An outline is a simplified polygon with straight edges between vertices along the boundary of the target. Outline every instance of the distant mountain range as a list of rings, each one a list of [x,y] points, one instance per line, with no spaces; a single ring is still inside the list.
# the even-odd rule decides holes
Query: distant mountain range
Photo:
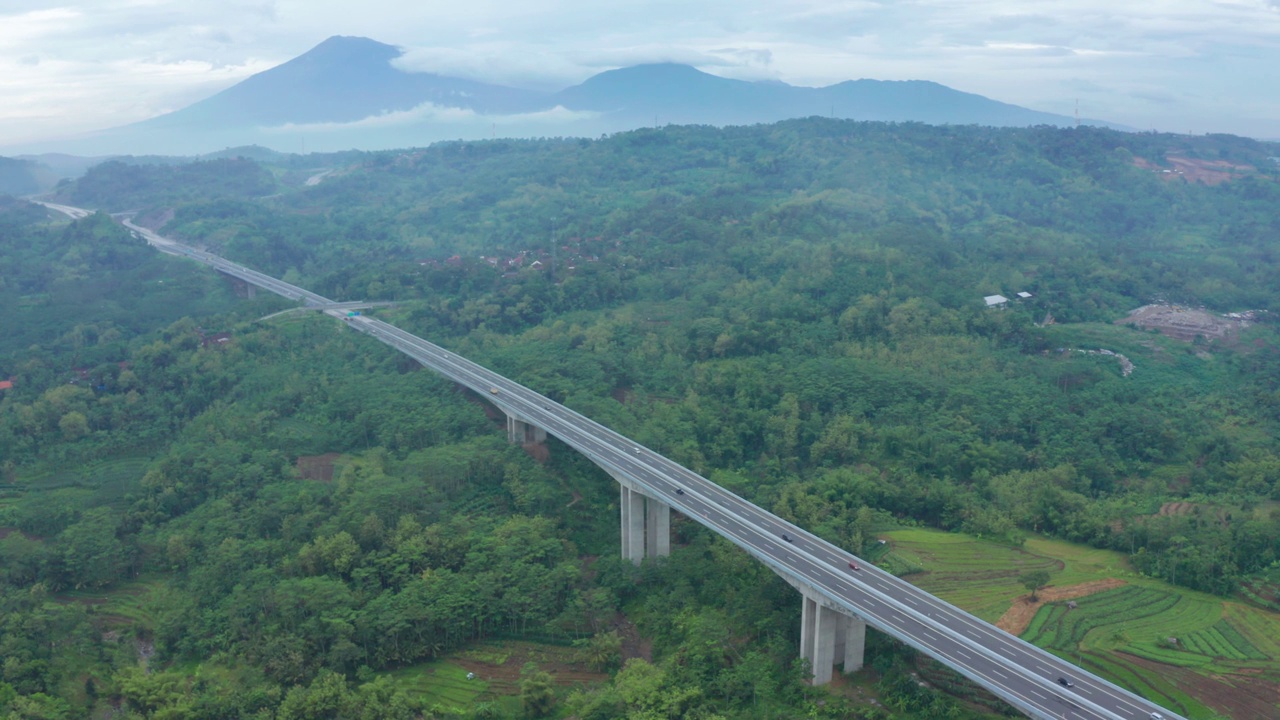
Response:
[[[46,190],[54,185],[61,176],[46,164],[27,159],[0,157],[0,195],[22,196]]]
[[[855,80],[821,88],[798,87],[779,82],[748,82],[717,77],[683,64],[649,64],[603,72],[578,85],[553,93],[519,89],[430,73],[405,72],[393,66],[400,49],[365,38],[331,37],[306,53],[181,110],[133,124],[43,146],[37,150],[85,154],[198,154],[225,147],[257,144],[288,152],[406,147],[447,139],[546,136],[591,136],[657,124],[753,124],[817,115],[851,119],[1002,126],[1071,125],[1074,118],[1026,109],[925,81]]]

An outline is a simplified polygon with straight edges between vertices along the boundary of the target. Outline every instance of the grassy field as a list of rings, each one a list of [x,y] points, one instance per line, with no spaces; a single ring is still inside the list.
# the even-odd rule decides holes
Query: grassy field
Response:
[[[101,461],[67,470],[18,477],[17,485],[28,491],[39,491],[73,487],[93,489],[94,493],[92,500],[95,505],[121,503],[125,495],[141,480],[150,462],[150,458],[128,457]]]
[[[881,563],[898,570],[908,568],[918,570],[908,575],[912,582],[943,599],[958,605],[993,623],[1006,611],[1013,599],[1026,591],[1017,581],[1018,575],[1031,570],[1047,570],[1057,576],[1063,573],[1065,562],[1049,554],[982,541],[967,536],[922,529],[905,529],[883,534],[890,542],[890,549]]]
[[[590,671],[579,663],[576,650],[571,647],[518,640],[490,640],[476,643],[443,659],[402,668],[388,673],[397,685],[410,694],[442,708],[463,709],[473,707],[478,703],[490,702],[513,712],[518,710],[519,676],[524,665],[531,662],[552,675],[557,686],[564,688],[602,682],[607,678],[607,674]],[[474,674],[473,680],[466,679],[469,672]]]
[[[919,568],[907,580],[991,622],[999,619],[1026,590],[1015,579],[1028,569],[1048,569],[1055,588],[1108,579],[1124,580],[1126,585],[1079,598],[1073,610],[1064,602],[1044,604],[1035,615],[1023,638],[1191,718],[1280,718],[1280,614],[1230,600],[1176,588],[1133,572],[1122,555],[1033,536],[1021,549],[933,530],[907,529],[882,533],[891,546],[882,563],[888,566]]]

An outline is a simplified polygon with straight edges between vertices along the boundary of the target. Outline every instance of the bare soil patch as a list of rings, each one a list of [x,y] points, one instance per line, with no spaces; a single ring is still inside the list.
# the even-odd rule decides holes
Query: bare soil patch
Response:
[[[540,463],[546,463],[550,457],[550,452],[548,446],[544,443],[523,443],[522,448],[531,458]]]
[[[30,541],[43,541],[44,538],[37,536],[28,534],[21,531],[15,527],[0,527],[0,540],[2,540],[13,534],[21,535],[26,539]]]
[[[1165,157],[1169,167],[1157,166],[1142,158],[1135,158],[1134,165],[1159,174],[1165,179],[1171,181],[1180,179],[1190,182],[1198,182],[1207,185],[1216,185],[1248,175],[1256,174],[1257,168],[1250,165],[1234,164],[1224,160],[1207,160],[1171,155]]]
[[[1255,605],[1261,604],[1268,609],[1280,610],[1280,586],[1263,580],[1252,580],[1242,583],[1242,588],[1252,593],[1254,598],[1239,592],[1237,596],[1245,602]]]
[[[1030,602],[1030,594],[1017,597],[1010,609],[995,623],[998,627],[1016,636],[1024,632],[1040,608],[1046,603],[1066,601],[1123,586],[1127,582],[1113,577],[1064,587],[1048,587],[1038,592],[1038,602]]]
[[[1116,653],[1123,656],[1126,662],[1148,669],[1176,685],[1181,690],[1221,714],[1234,720],[1273,720],[1280,715],[1280,685],[1275,679],[1258,676],[1252,673],[1229,673],[1210,676],[1202,675],[1191,670],[1156,662],[1124,653]]]
[[[1172,166],[1173,174],[1179,174],[1194,182],[1199,182],[1209,185],[1215,185],[1248,175],[1256,173],[1257,169],[1250,165],[1234,164],[1224,160],[1208,160],[1189,158],[1178,156],[1168,156],[1167,159]]]
[[[652,642],[644,638],[639,634],[637,626],[625,616],[620,615],[614,628],[618,633],[622,642],[621,652],[623,661],[638,657],[650,662],[652,661]]]
[[[1156,514],[1160,516],[1180,516],[1195,515],[1207,520],[1212,520],[1220,523],[1227,523],[1230,510],[1226,508],[1211,505],[1180,501],[1164,503]]]
[[[1200,336],[1207,340],[1228,343],[1234,342],[1238,337],[1240,330],[1251,325],[1250,321],[1243,317],[1227,317],[1203,310],[1174,305],[1151,304],[1138,308],[1125,318],[1117,320],[1115,324],[1132,325],[1145,329],[1155,329],[1167,336],[1189,342]]]
[[[295,466],[301,479],[312,481],[328,483],[332,482],[334,478],[334,464],[342,455],[338,453],[326,453],[321,455],[307,456],[300,456],[296,461]]]

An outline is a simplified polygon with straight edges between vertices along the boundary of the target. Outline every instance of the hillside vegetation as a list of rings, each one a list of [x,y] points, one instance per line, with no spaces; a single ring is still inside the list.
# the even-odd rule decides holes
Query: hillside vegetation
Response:
[[[1193,598],[1237,596],[1266,618],[1280,545],[1280,446],[1274,245],[1280,225],[1273,147],[1230,137],[1183,138],[1088,129],[936,127],[811,120],[747,128],[669,127],[597,139],[455,143],[393,153],[313,158],[315,183],[299,182],[301,161],[216,160],[188,166],[106,164],[60,193],[104,210],[131,210],[168,233],[335,298],[403,300],[380,316],[487,365],[658,450],[769,509],[857,552],[875,553],[885,530],[926,526],[1002,542],[1019,571],[1057,568],[1025,547],[1033,533],[1117,552],[1172,608]],[[617,560],[616,493],[608,477],[552,439],[545,463],[507,445],[478,402],[387,349],[317,316],[255,324],[283,304],[270,298],[234,302],[231,285],[175,259],[156,256],[103,215],[52,225],[15,202],[0,218],[19,339],[0,346],[0,376],[14,379],[0,399],[0,657],[0,708],[70,717],[116,701],[143,717],[322,717],[331,715],[496,717],[521,713],[587,717],[965,717],[999,710],[933,668],[941,694],[910,681],[918,660],[881,637],[872,637],[866,690],[881,697],[878,707],[801,685],[795,661],[799,603],[787,584],[691,523],[677,522],[674,560],[634,570]],[[1190,672],[1273,657],[1246,622],[1200,613],[1178,663],[1149,634],[1097,645],[1086,622],[1036,615],[1034,637],[1053,649],[1117,652]],[[416,693],[410,669],[510,635],[579,649],[582,667],[613,674],[608,682],[570,692],[534,666],[515,679],[464,693],[450,664]],[[1187,342],[1111,322],[1153,301],[1256,314],[1251,325],[1226,340]],[[1170,155],[1221,160],[1239,169],[1236,179],[1209,187],[1161,171]],[[957,602],[995,620],[1011,602],[1009,581],[999,588],[955,587]],[[331,480],[302,474],[297,459],[338,453]],[[94,278],[98,294],[60,310],[81,278]],[[904,552],[884,560],[903,573],[924,560]],[[1151,683],[1134,685],[1162,701],[1192,706]],[[1014,300],[991,308],[982,299],[998,293]]]

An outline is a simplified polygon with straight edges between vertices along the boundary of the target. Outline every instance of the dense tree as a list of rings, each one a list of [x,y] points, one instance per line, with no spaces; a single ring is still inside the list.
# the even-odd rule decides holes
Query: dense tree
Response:
[[[1075,129],[941,128],[810,119],[760,128],[655,128],[601,139],[446,143],[401,154],[343,155],[344,170],[317,186],[275,194],[303,159],[104,166],[62,192],[111,209],[173,208],[166,231],[335,297],[406,300],[384,317],[494,368],[659,450],[753,501],[858,553],[876,553],[878,529],[917,522],[1018,545],[1032,531],[1129,552],[1138,571],[1222,595],[1280,558],[1280,520],[1263,503],[1279,498],[1280,354],[1268,316],[1231,343],[1187,344],[1105,323],[1159,298],[1225,310],[1276,309],[1274,148],[1260,143]],[[506,445],[471,397],[387,349],[315,315],[256,321],[287,305],[271,298],[234,303],[235,287],[184,261],[158,255],[103,214],[64,224],[21,202],[0,210],[0,295],[12,315],[0,344],[0,378],[15,378],[0,404],[0,713],[56,717],[117,697],[136,715],[210,717],[406,717],[427,712],[398,693],[385,671],[448,654],[478,638],[530,633],[575,641],[596,667],[617,667],[623,655],[615,626],[623,606],[654,645],[653,661],[629,660],[609,683],[566,697],[567,711],[585,717],[874,717],[881,712],[807,695],[794,656],[793,592],[744,554],[677,521],[678,561],[635,568],[617,558],[610,479],[551,439],[544,463]],[[878,693],[895,710],[943,718],[965,711],[910,679],[910,655],[885,642]],[[1170,152],[1258,165],[1257,176],[1217,186],[1165,181],[1134,159],[1160,164]],[[48,593],[132,591],[146,585],[126,622]],[[987,309],[980,297],[1022,289],[1035,297]],[[299,458],[337,452],[330,478]],[[1138,365],[1127,377],[1114,357],[1074,349],[1121,351]],[[549,698],[546,678],[530,676],[530,697]],[[1166,500],[1202,510],[1157,513]],[[187,675],[197,661],[220,671]]]

